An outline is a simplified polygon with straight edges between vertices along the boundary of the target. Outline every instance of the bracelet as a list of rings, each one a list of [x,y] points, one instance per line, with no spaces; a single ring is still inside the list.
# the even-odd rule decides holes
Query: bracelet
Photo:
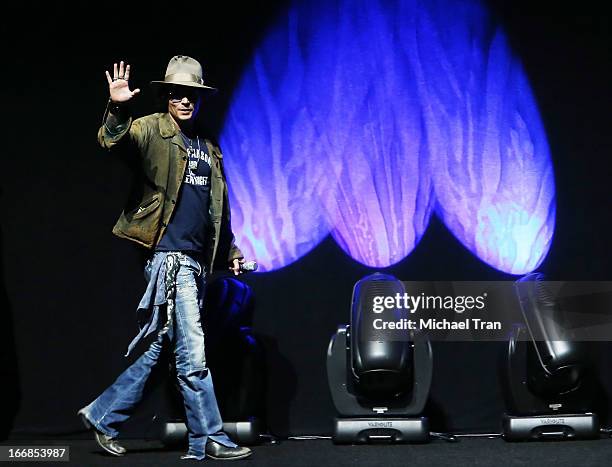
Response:
[[[114,102],[110,97],[108,103],[108,108],[110,112],[116,115],[117,115],[124,111],[126,107],[125,103],[121,102]]]

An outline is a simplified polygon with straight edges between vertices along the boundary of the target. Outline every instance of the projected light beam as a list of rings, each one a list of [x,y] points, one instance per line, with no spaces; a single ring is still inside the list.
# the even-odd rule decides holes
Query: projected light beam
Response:
[[[478,2],[434,1],[425,2],[405,1],[402,17],[410,20],[402,32],[400,41],[415,71],[428,135],[431,173],[438,203],[436,211],[453,234],[477,256],[497,269],[515,274],[527,273],[538,267],[549,249],[554,229],[555,209],[555,196],[552,166],[545,134],[538,112],[521,64],[511,52],[503,33],[488,16]]]
[[[257,50],[235,93],[221,141],[225,150],[237,242],[249,257],[256,257],[266,271],[292,263],[316,246],[329,233],[355,260],[372,267],[387,267],[408,255],[422,237],[434,205],[439,216],[458,239],[482,260],[502,271],[521,274],[537,268],[548,251],[554,230],[555,204],[553,172],[545,134],[524,73],[517,59],[512,55],[503,34],[478,1],[419,1],[387,2],[331,1],[297,2],[278,21]]]

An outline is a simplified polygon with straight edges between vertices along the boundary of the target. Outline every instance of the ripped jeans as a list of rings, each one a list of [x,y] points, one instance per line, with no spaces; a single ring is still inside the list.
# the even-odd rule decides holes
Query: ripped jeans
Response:
[[[170,310],[165,326],[158,331],[157,338],[142,355],[119,376],[114,383],[84,409],[88,419],[99,431],[113,438],[119,434],[117,430],[121,423],[127,420],[143,397],[145,385],[153,370],[159,362],[163,344],[173,345],[177,377],[185,408],[189,442],[189,453],[200,459],[204,458],[207,439],[210,438],[228,447],[236,446],[222,430],[222,422],[214,391],[212,377],[206,365],[204,343],[204,335],[201,322],[200,300],[203,294],[202,266],[187,254],[175,252],[169,253],[154,253],[172,255],[176,263],[173,302],[167,305]],[[151,259],[145,268],[145,277],[150,278]]]

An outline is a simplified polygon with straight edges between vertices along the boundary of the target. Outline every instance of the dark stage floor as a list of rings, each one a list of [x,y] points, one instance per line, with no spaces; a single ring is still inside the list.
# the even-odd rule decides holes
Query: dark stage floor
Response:
[[[463,439],[455,443],[437,441],[424,445],[335,446],[328,440],[285,441],[275,445],[255,446],[252,458],[234,463],[231,465],[260,466],[349,466],[353,467],[372,466],[464,466],[515,466],[601,466],[610,465],[612,458],[612,440],[607,439],[588,441],[509,443],[499,439]],[[63,441],[14,441],[1,444],[26,445],[70,445],[70,463],[57,463],[47,462],[42,465],[111,466],[163,466],[196,464],[194,461],[183,461],[179,459],[182,452],[165,450],[159,442],[136,440],[122,440],[129,453],[123,458],[111,457],[102,453],[92,441],[67,439]],[[219,461],[207,460],[207,464],[219,464]]]

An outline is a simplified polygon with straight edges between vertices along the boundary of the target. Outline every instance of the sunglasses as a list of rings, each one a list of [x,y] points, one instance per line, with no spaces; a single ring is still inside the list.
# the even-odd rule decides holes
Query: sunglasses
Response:
[[[200,96],[200,91],[186,87],[182,88],[176,87],[178,88],[171,88],[168,92],[168,97],[171,102],[177,103],[183,100],[183,98],[187,98],[191,102],[195,102]]]

